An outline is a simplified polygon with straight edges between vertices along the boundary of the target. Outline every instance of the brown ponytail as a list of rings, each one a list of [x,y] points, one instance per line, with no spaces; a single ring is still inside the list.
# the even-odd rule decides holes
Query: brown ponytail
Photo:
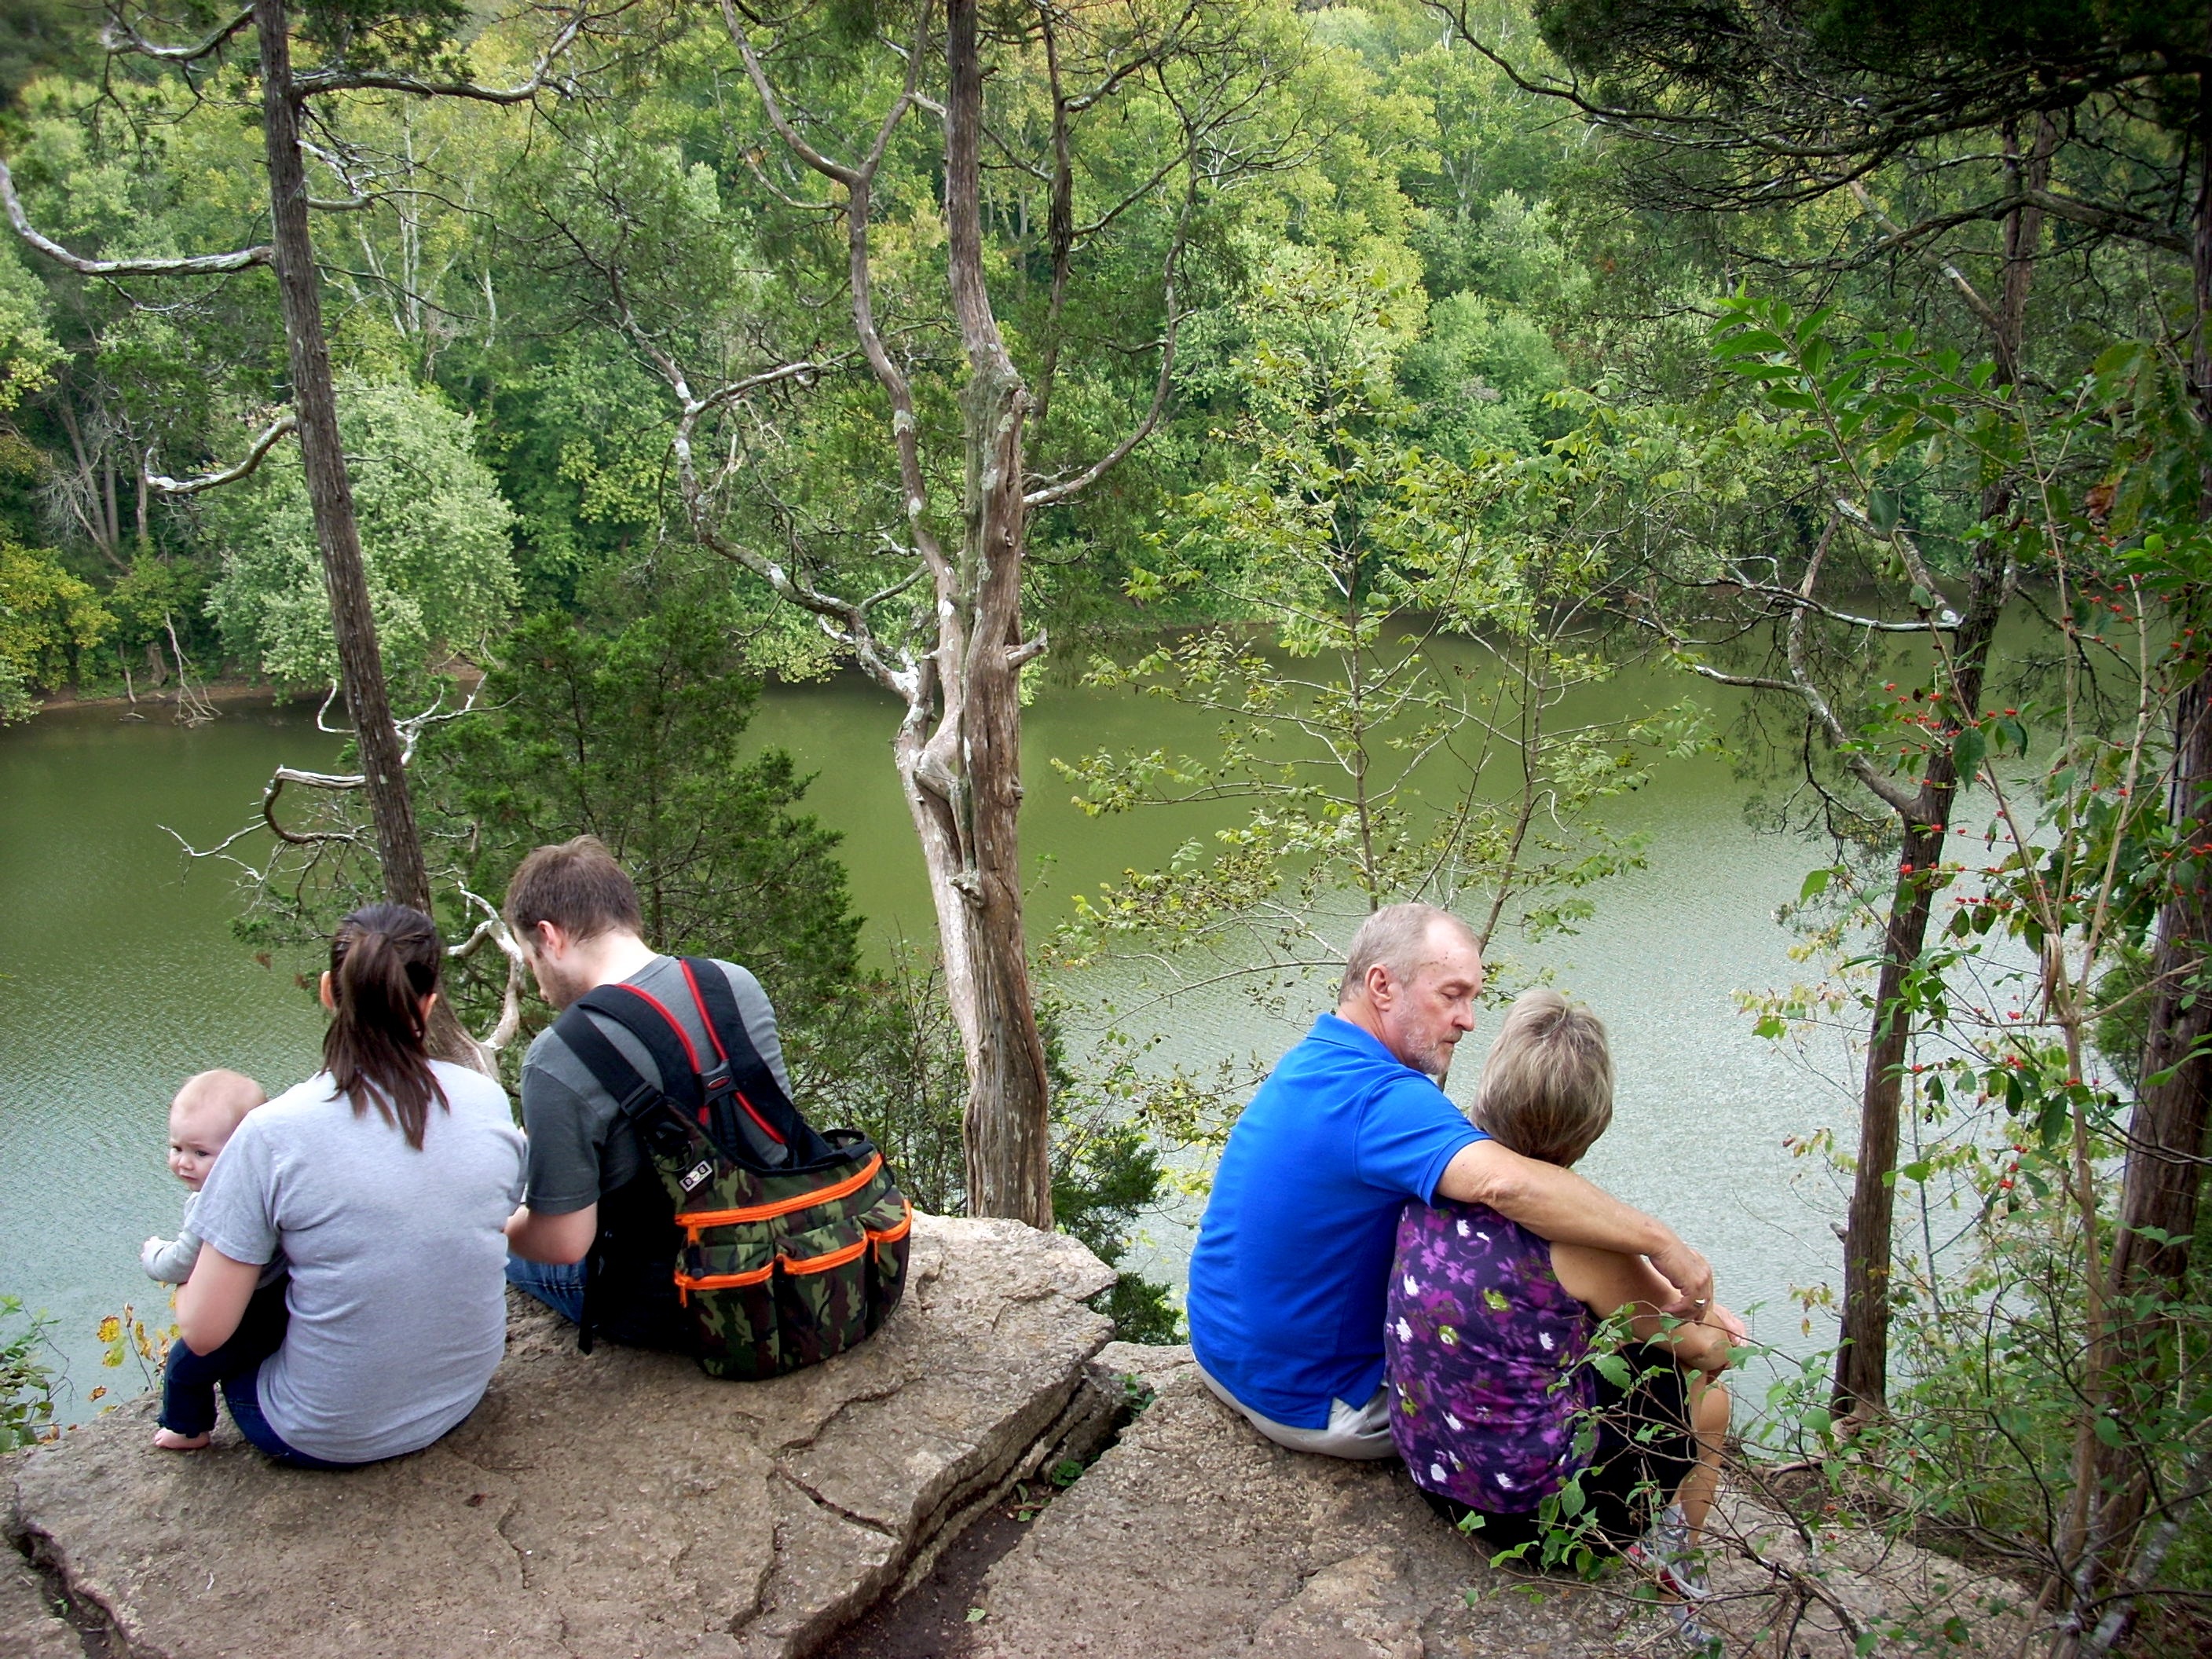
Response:
[[[373,1104],[386,1122],[401,1129],[411,1148],[421,1150],[430,1100],[448,1105],[428,1062],[420,1003],[438,988],[444,951],[429,918],[406,906],[381,902],[358,909],[342,921],[331,942],[331,975],[335,1015],[324,1041],[324,1061],[339,1094],[349,1098],[357,1116]]]

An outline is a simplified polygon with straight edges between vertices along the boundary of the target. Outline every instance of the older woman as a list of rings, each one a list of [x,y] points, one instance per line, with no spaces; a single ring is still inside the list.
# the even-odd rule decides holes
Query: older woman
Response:
[[[1641,1258],[1545,1241],[1487,1207],[1442,1201],[1407,1206],[1399,1223],[1386,1334],[1394,1440],[1416,1484],[1436,1508],[1462,1524],[1478,1516],[1483,1547],[1497,1552],[1535,1540],[1541,1502],[1575,1480],[1602,1538],[1654,1570],[1665,1593],[1696,1601],[1706,1593],[1695,1557],[1715,1489],[1729,1399],[1718,1381],[1740,1324],[1717,1304],[1694,1322],[1661,1315],[1674,1290]],[[1550,989],[1532,990],[1515,1002],[1485,1066],[1474,1118],[1493,1138],[1522,1155],[1567,1167],[1576,1162],[1611,1122],[1613,1071],[1603,1028],[1595,1016]],[[1588,1360],[1600,1320],[1625,1313],[1638,1344],[1625,1352],[1632,1383],[1623,1389]],[[1577,1451],[1577,1427],[1596,1413],[1595,1449]]]
[[[345,1468],[412,1452],[445,1435],[474,1409],[501,1358],[505,1337],[504,1224],[521,1195],[523,1144],[503,1091],[483,1075],[428,1057],[424,1039],[444,952],[428,917],[405,907],[380,903],[353,913],[337,929],[320,994],[332,1012],[320,1073],[247,1116],[221,1153],[205,1186],[198,1219],[204,1246],[177,1304],[182,1341],[203,1356],[224,1346],[237,1329],[264,1264],[281,1251],[291,1275],[280,1343],[231,1344],[223,1393],[242,1435],[271,1458],[301,1468]]]

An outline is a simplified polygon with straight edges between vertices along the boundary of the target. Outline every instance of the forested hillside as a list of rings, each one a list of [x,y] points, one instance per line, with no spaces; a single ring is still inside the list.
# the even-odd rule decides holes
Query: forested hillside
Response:
[[[2183,4],[1462,0],[740,3],[23,0],[0,35],[0,720],[62,696],[125,696],[196,720],[218,680],[324,700],[356,736],[357,774],[279,775],[241,858],[245,930],[261,944],[310,937],[367,891],[428,908],[464,957],[445,1046],[494,1066],[544,1019],[494,908],[516,860],[541,840],[597,833],[637,872],[656,945],[742,957],[776,994],[806,1087],[866,1120],[928,1204],[1070,1227],[1114,1260],[1179,1150],[1218,1139],[1236,1096],[1063,1043],[1055,968],[1145,952],[1280,975],[1341,963],[1346,920],[1407,897],[1454,907],[1494,953],[1589,918],[1604,880],[1641,856],[1603,811],[1660,756],[1727,748],[1765,828],[1802,837],[1802,986],[1746,1013],[1770,1037],[1839,1026],[1858,1043],[1857,1135],[1808,1145],[1853,1184],[1842,1280],[1804,1310],[1835,1346],[1767,1403],[1746,1468],[1790,1464],[1813,1496],[2038,1586],[2053,1652],[2200,1652],[2212,1619],[2203,1189],[2212,1084],[2212,710],[2203,675],[2212,629],[2212,36]],[[762,684],[847,674],[884,691],[883,741],[928,868],[938,937],[886,968],[864,961],[841,866],[789,757],[740,742]],[[1237,802],[1241,826],[1048,917],[1024,916],[1018,809],[1034,789],[1072,789],[1102,815],[1196,797]],[[1218,752],[1066,755],[1054,776],[1021,775],[1021,709],[1049,676],[1130,688],[1212,712]],[[1164,1291],[1133,1277],[1115,1295],[1125,1331],[1172,1334]],[[1669,695],[1632,707],[1608,687],[1631,658],[1670,665]],[[1740,719],[1709,714],[1715,684],[1748,692]]]

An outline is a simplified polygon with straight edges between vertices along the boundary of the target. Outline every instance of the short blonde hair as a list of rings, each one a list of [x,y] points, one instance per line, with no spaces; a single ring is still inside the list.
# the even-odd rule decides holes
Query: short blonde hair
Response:
[[[1564,1166],[1572,1165],[1605,1131],[1612,1119],[1614,1071],[1604,1026],[1593,1012],[1547,987],[1526,991],[1513,1003],[1486,1061],[1474,1114],[1476,1122],[1504,1146],[1524,1156]]]
[[[267,1096],[256,1080],[234,1071],[219,1068],[197,1073],[180,1086],[172,1102],[172,1110],[190,1113],[205,1109],[218,1111],[227,1119],[226,1133],[234,1129],[249,1111],[266,1103]]]

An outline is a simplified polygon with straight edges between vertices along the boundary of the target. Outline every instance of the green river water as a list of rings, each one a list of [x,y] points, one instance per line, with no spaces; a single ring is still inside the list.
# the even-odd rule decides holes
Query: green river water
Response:
[[[272,764],[327,765],[337,741],[316,731],[309,710],[234,706],[199,729],[120,718],[114,708],[56,709],[0,736],[0,1288],[49,1315],[68,1372],[67,1415],[83,1416],[94,1386],[129,1393],[143,1383],[136,1366],[103,1371],[95,1328],[127,1302],[166,1314],[166,1297],[137,1267],[141,1240],[173,1231],[183,1192],[163,1165],[165,1101],[184,1075],[216,1064],[247,1070],[276,1093],[313,1069],[321,1022],[289,962],[261,967],[228,931],[237,896],[220,866],[187,866],[164,823],[204,846],[247,820]],[[1789,1288],[1834,1274],[1841,1196],[1832,1179],[1791,1158],[1783,1138],[1850,1120],[1849,1065],[1838,1052],[1825,1078],[1753,1036],[1732,994],[1795,977],[1774,907],[1795,896],[1814,849],[1750,833],[1742,817],[1743,788],[1717,759],[1669,763],[1610,817],[1650,836],[1649,866],[1597,888],[1598,916],[1582,933],[1528,952],[1609,1022],[1621,1081],[1614,1124],[1583,1168],[1622,1197],[1665,1216],[1716,1260],[1724,1297],[1754,1314],[1754,1335],[1790,1349],[1808,1345]],[[1083,817],[1047,763],[1103,745],[1203,748],[1210,721],[1128,693],[1048,689],[1026,716],[1024,852],[1033,871],[1032,932],[1064,916],[1070,896],[1132,866],[1148,868],[1222,820],[1173,809],[1102,821]],[[844,836],[854,900],[878,942],[896,931],[925,941],[933,927],[918,854],[888,762],[892,706],[868,686],[841,681],[772,691],[751,735],[790,748],[817,776],[808,807]],[[1321,988],[1275,1017],[1231,988],[1188,995],[1139,1023],[1165,1033],[1163,1060],[1273,1059],[1328,1000]],[[1193,1217],[1187,1204],[1152,1220],[1137,1263],[1178,1282]],[[1085,1006],[1145,1000],[1128,969],[1079,978],[1071,1036],[1081,1053]],[[1465,1097],[1488,1030],[1467,1043],[1452,1092]]]

